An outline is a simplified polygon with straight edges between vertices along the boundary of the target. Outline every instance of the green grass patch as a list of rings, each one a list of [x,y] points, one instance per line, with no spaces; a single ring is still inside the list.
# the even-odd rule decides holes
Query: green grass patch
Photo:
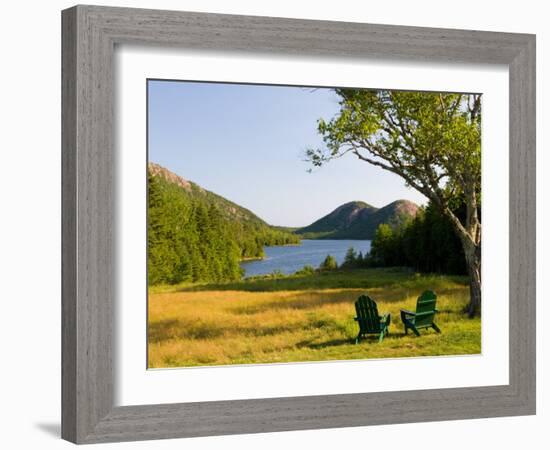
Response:
[[[477,354],[481,351],[481,318],[470,319],[462,312],[469,300],[469,291],[466,278],[440,275],[420,275],[404,269],[358,269],[294,276],[258,277],[233,283],[202,285],[157,286],[149,290],[149,339],[148,346],[150,367],[165,367],[336,360]],[[377,302],[380,314],[388,312],[393,316],[389,335],[379,344],[374,336],[355,345],[356,329],[354,303],[358,296],[366,292]],[[435,318],[443,333],[438,334],[431,330],[423,330],[420,337],[404,334],[399,315],[400,308],[414,310],[417,296],[425,289],[432,289],[437,293],[439,314]]]

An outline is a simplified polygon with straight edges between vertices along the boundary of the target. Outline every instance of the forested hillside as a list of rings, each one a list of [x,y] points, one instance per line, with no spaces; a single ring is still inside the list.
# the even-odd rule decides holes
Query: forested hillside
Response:
[[[241,277],[240,260],[263,257],[263,246],[295,244],[299,243],[299,237],[295,235],[270,226],[248,210],[185,179],[156,164],[150,163],[148,169],[148,281],[151,285],[163,283],[173,284],[185,281],[199,281],[214,282],[236,280]]]

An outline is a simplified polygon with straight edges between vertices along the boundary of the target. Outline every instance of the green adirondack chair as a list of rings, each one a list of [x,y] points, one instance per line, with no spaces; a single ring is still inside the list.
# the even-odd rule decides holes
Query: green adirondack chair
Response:
[[[358,344],[360,339],[364,337],[368,334],[379,334],[379,339],[377,340],[381,343],[385,335],[389,333],[389,326],[391,321],[391,317],[389,313],[382,316],[378,315],[377,305],[368,295],[361,295],[355,303],[355,307],[357,315],[354,319],[358,322],[359,328],[359,332],[354,343]]]
[[[433,291],[429,290],[422,293],[417,299],[416,312],[412,312],[407,310],[401,310],[401,317],[405,330],[405,335],[410,328],[416,336],[420,336],[419,329],[428,328],[433,328],[438,333],[442,332],[434,322],[435,315],[438,311],[436,308],[436,304],[437,296]]]

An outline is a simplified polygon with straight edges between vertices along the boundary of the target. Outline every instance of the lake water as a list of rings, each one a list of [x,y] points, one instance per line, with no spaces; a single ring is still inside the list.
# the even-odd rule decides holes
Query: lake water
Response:
[[[277,270],[285,274],[290,274],[295,272],[307,264],[317,268],[325,258],[329,254],[336,258],[339,265],[344,261],[347,250],[352,247],[358,252],[362,252],[364,255],[370,251],[371,245],[371,240],[302,240],[301,245],[295,246],[283,246],[265,247],[265,258],[261,260],[249,261],[241,263],[241,267],[245,270],[245,276],[253,276],[271,273]]]

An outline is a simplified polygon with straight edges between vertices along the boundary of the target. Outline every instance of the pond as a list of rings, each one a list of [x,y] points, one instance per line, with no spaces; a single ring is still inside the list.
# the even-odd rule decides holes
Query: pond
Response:
[[[245,270],[245,276],[251,276],[267,274],[277,271],[287,274],[293,273],[299,270],[306,265],[310,265],[317,268],[326,257],[329,254],[336,258],[339,265],[343,262],[347,251],[350,247],[354,248],[356,252],[362,252],[364,256],[370,251],[371,245],[371,240],[302,240],[300,245],[292,246],[281,246],[265,247],[265,258],[261,260],[246,261],[241,263],[241,267]]]

